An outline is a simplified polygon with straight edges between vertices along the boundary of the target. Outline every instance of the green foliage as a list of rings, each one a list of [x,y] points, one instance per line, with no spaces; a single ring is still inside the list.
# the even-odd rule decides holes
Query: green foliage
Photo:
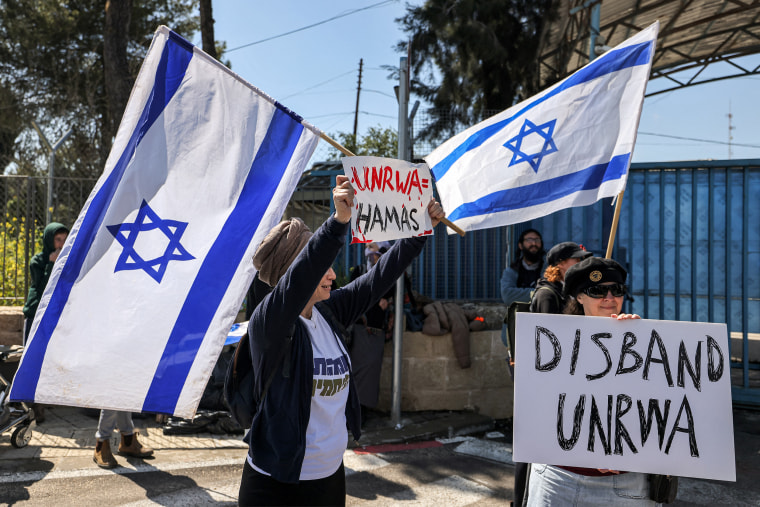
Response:
[[[412,90],[433,106],[428,110],[436,120],[419,135],[424,139],[432,139],[444,134],[453,135],[459,125],[469,126],[482,120],[494,111],[503,110],[537,92],[537,50],[543,24],[551,14],[551,0],[427,0],[422,6],[407,5],[407,13],[397,20],[410,39],[397,43],[397,49],[405,54],[411,45]]]
[[[50,141],[55,142],[70,128],[73,132],[56,155],[56,174],[63,176],[94,177],[101,173],[112,143],[109,132],[107,99],[104,82],[103,39],[105,20],[104,2],[93,0],[3,0],[0,4],[0,89],[4,96],[0,102],[0,160],[0,170],[32,175],[41,173],[47,169],[47,154],[37,134],[31,127],[31,120],[36,120]],[[198,29],[197,0],[133,0],[128,38],[125,42],[132,79],[136,76],[156,28],[164,24],[191,40]],[[7,139],[15,139],[13,146],[9,146]]]
[[[0,266],[3,278],[0,288],[0,306],[23,306],[26,297],[25,288],[25,280],[27,273],[27,255],[31,258],[34,253],[42,250],[42,241],[44,224],[33,223],[33,228],[37,231],[35,235],[35,243],[27,254],[25,245],[29,231],[24,218],[18,219],[7,213],[1,230],[0,231]]]
[[[377,156],[382,157],[397,158],[398,148],[398,136],[396,130],[389,128],[383,128],[379,125],[375,127],[369,127],[366,134],[362,136],[358,143],[352,133],[339,133],[333,136],[345,147],[355,154],[361,156]],[[336,160],[344,155],[336,149],[332,147],[327,158],[331,160]]]

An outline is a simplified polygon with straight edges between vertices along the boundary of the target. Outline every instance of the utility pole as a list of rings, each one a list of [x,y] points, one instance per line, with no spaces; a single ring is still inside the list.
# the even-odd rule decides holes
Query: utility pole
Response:
[[[358,80],[356,100],[355,113],[354,123],[353,130],[354,141],[355,145],[358,145],[357,132],[358,123],[359,105],[361,87],[362,79],[363,59],[360,59],[359,67]],[[356,146],[354,146],[352,151],[356,151]]]
[[[404,315],[403,311],[404,293],[404,274],[397,279],[394,302],[394,328],[393,351],[392,392],[391,423],[397,429],[401,429],[401,389],[403,337],[403,331]],[[398,118],[398,159],[405,160],[408,155],[409,131],[408,105],[409,99],[408,61],[407,57],[400,57],[399,74],[398,103],[399,107]]]
[[[731,160],[732,158],[732,139],[733,141],[732,131],[736,128],[732,124],[731,102],[729,99],[729,103],[728,122],[728,159]]]

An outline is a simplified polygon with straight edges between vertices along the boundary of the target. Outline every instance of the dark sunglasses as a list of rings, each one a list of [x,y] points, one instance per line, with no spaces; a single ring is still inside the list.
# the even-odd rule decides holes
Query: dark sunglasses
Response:
[[[597,299],[604,298],[610,291],[614,297],[621,297],[625,295],[627,291],[626,285],[617,283],[610,285],[597,285],[589,287],[583,290],[583,293],[593,298]]]

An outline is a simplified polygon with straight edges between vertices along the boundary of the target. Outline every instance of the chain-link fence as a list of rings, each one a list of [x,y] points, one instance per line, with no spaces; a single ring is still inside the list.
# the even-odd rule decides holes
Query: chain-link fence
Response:
[[[28,278],[30,258],[42,249],[42,234],[47,221],[48,207],[47,198],[48,178],[44,177],[4,175],[0,177],[0,198],[2,202],[3,221],[0,230],[0,267],[3,273],[2,285],[0,287],[0,305],[23,305],[28,290],[29,282]],[[68,227],[72,226],[95,183],[96,179],[66,178],[53,178],[53,198],[50,208],[51,221],[60,222]]]

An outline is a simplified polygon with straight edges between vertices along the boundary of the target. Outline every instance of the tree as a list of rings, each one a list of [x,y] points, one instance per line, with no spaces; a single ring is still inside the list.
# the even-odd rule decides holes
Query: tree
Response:
[[[454,134],[460,125],[469,126],[536,93],[537,73],[537,50],[542,28],[551,11],[552,0],[428,0],[421,6],[407,5],[406,14],[397,20],[411,39],[397,43],[397,50],[406,53],[411,44],[410,59],[413,91],[425,99],[431,106],[428,111],[435,120],[419,135],[427,140]]]
[[[14,107],[0,108],[0,141],[12,136],[15,144],[9,150],[4,143],[0,150],[0,168],[22,174],[35,174],[45,170],[47,157],[36,134],[31,128],[31,120],[35,119],[51,139],[57,139],[70,127],[73,133],[56,156],[57,173],[83,177],[95,177],[101,173],[130,90],[156,28],[163,23],[190,40],[198,29],[197,0],[110,0],[105,3],[94,0],[3,0],[0,4],[0,88],[14,97],[8,100]]]
[[[357,144],[354,134],[340,132],[335,136],[339,143],[356,155],[363,156],[377,156],[382,157],[397,158],[398,144],[398,137],[397,133],[394,129],[388,128],[383,129],[379,124],[377,127],[369,127],[366,134],[360,138]],[[337,149],[331,148],[327,159],[336,160],[343,156]]]

